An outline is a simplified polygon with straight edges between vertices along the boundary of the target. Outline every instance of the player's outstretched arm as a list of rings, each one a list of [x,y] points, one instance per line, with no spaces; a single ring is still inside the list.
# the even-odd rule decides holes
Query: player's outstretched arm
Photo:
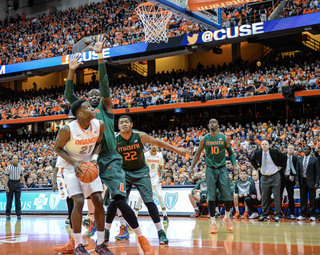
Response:
[[[64,95],[65,97],[68,101],[71,104],[76,101],[78,100],[78,98],[74,93],[74,75],[76,70],[79,66],[83,65],[83,62],[78,62],[81,56],[81,53],[75,53],[77,54],[73,55],[69,63],[69,69]]]
[[[75,167],[75,171],[76,175],[82,174],[82,169],[80,168],[80,164],[81,162],[74,161],[64,149],[64,147],[66,144],[70,139],[71,138],[70,129],[68,125],[65,125],[59,130],[58,135],[55,142],[54,148],[55,152],[67,162],[73,166]]]
[[[97,41],[92,48],[91,45],[89,48],[97,53],[98,57],[98,61],[99,79],[99,89],[101,93],[101,104],[105,111],[109,113],[113,114],[113,106],[110,92],[108,75],[107,74],[106,66],[104,62],[102,50],[104,45],[106,41],[106,39],[104,36],[100,35]]]
[[[141,141],[143,144],[147,143],[155,145],[159,147],[161,147],[175,152],[182,156],[187,156],[185,155],[189,153],[188,149],[175,147],[171,145],[170,144],[160,140],[154,138],[150,136],[143,132],[140,132],[140,135]]]
[[[191,164],[190,168],[192,171],[198,161],[202,152],[204,149],[204,139],[203,137],[200,141],[199,146],[194,156]]]

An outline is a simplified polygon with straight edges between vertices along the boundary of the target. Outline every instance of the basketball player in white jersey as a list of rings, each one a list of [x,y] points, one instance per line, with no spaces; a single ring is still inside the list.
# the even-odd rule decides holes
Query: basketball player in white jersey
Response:
[[[163,169],[164,163],[163,157],[161,152],[158,152],[158,147],[154,145],[150,145],[150,151],[149,151],[144,154],[146,163],[148,166],[150,170],[150,174],[153,193],[154,192],[158,198],[163,214],[163,220],[164,224],[169,222],[167,215],[167,213],[164,201],[163,202],[161,183],[158,175],[162,176]],[[141,206],[142,200],[140,194],[135,207],[135,213],[137,217]]]
[[[90,183],[83,183],[76,177],[84,172],[80,166],[82,162],[92,162],[96,164],[101,147],[102,140],[105,129],[105,125],[102,121],[95,119],[95,111],[85,99],[79,99],[71,105],[71,110],[76,119],[60,129],[55,144],[55,152],[63,159],[59,166],[64,168],[64,178],[68,194],[74,200],[74,206],[71,217],[73,232],[75,243],[74,254],[84,254],[89,255],[83,244],[81,232],[82,212],[85,198],[90,197],[95,207],[95,217],[97,228],[97,244],[95,251],[99,254],[113,254],[107,247],[104,241],[104,229],[105,215],[101,193],[103,190],[102,182],[99,176]]]

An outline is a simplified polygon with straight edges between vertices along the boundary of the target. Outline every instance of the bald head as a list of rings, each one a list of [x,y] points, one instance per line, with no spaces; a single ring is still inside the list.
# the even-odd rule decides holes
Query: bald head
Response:
[[[269,150],[270,146],[269,142],[267,140],[263,140],[261,144],[261,147],[264,152],[267,152]]]

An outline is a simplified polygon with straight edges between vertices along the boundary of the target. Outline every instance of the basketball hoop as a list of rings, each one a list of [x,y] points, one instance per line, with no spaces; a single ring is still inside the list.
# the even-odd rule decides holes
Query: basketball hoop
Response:
[[[143,23],[145,36],[145,41],[152,43],[160,43],[161,41],[168,42],[167,25],[173,13],[149,2],[138,4],[136,11]]]

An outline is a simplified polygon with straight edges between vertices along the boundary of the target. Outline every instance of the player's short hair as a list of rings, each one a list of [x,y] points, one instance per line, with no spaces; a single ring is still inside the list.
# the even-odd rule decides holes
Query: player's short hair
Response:
[[[75,116],[76,118],[76,115],[81,106],[85,101],[86,103],[86,100],[84,99],[80,99],[76,101],[71,105],[71,111],[74,117]]]
[[[119,123],[121,119],[125,119],[125,118],[129,119],[129,120],[132,124],[133,122],[130,116],[126,115],[122,115],[122,117],[121,115],[118,121],[118,123]]]

